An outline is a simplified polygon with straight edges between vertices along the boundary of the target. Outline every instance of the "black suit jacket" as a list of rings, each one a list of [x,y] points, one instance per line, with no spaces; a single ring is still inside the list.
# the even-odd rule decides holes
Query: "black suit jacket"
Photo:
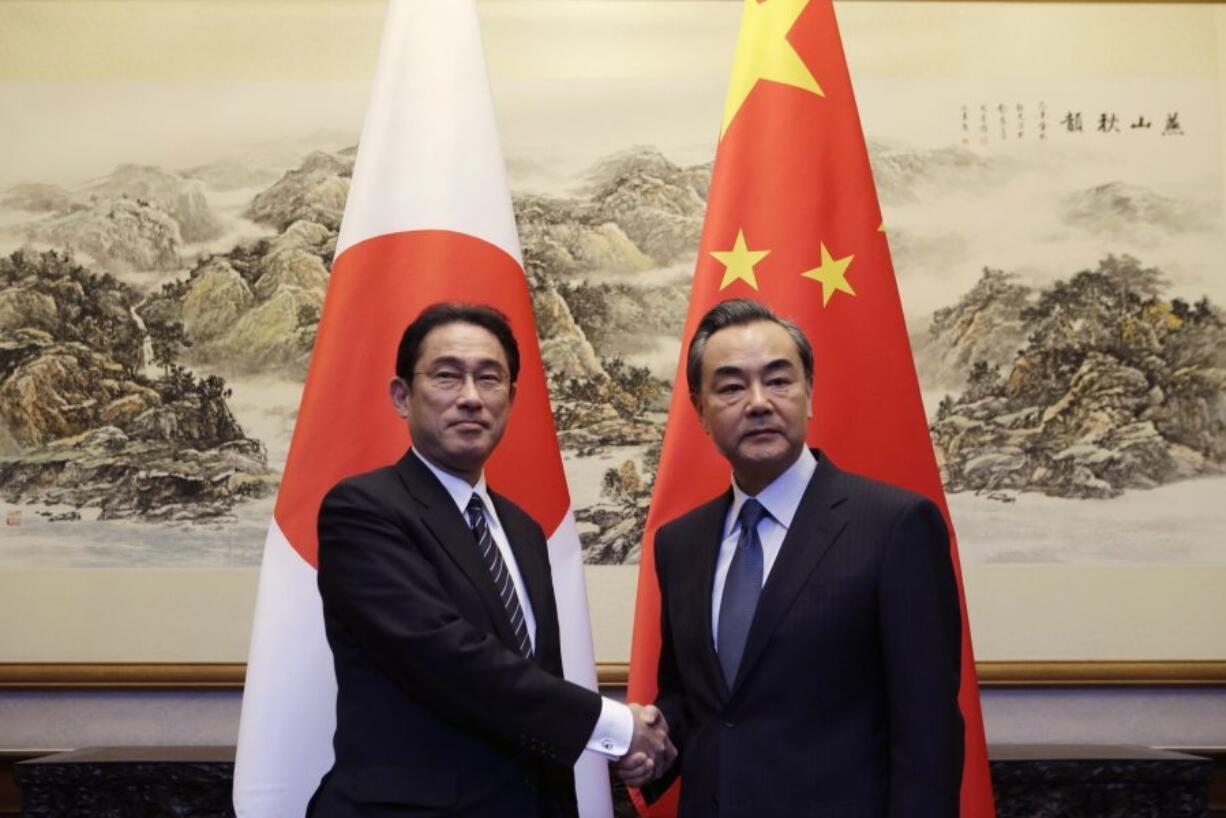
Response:
[[[657,797],[680,771],[682,818],[753,818],[957,816],[963,755],[963,724],[957,703],[961,635],[958,598],[944,521],[932,502],[901,489],[841,471],[817,451],[818,464],[763,589],[732,690],[724,681],[711,637],[712,593],[716,559],[732,491],[659,528],[655,541],[656,568],[662,597],[662,642],[657,703],[671,726],[681,756],[666,778],[646,790],[649,798]]]
[[[491,492],[497,514],[514,552],[538,625],[533,659],[519,657],[511,625],[465,519],[442,484],[411,451],[396,464],[342,481],[325,496],[319,516],[319,590],[338,683],[334,766],[323,779],[306,814],[320,817],[437,815],[500,818],[552,816],[569,818],[577,813],[571,768],[584,748],[600,713],[600,696],[563,680],[557,616],[545,538],[539,526],[515,504]]]

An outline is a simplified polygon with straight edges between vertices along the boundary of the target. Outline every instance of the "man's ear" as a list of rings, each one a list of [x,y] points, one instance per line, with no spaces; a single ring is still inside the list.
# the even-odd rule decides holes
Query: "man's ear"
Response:
[[[389,383],[389,396],[394,407],[398,415],[403,419],[408,419],[409,413],[409,407],[410,389],[408,384],[403,378],[397,377],[393,377]]]
[[[514,404],[513,403],[517,393],[517,383],[512,382],[509,387],[508,396],[508,405]]]
[[[813,395],[812,381],[810,380],[806,382],[806,390],[807,394],[806,399],[806,419],[811,421],[814,416]]]

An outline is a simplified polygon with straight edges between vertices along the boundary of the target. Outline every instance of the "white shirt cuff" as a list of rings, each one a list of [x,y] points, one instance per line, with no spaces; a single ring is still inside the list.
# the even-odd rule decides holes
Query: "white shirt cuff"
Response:
[[[587,750],[597,753],[611,760],[619,759],[628,752],[633,737],[634,719],[631,710],[625,704],[602,696],[601,712],[592,734],[586,746]]]

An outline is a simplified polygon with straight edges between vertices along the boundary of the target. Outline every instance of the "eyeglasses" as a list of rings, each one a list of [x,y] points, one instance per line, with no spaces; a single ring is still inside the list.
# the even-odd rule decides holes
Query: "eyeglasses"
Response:
[[[426,379],[431,388],[441,393],[455,393],[461,390],[470,378],[479,392],[493,395],[505,391],[509,385],[509,377],[506,372],[496,369],[485,369],[476,371],[453,369],[441,369],[429,371],[415,371],[413,375],[421,375]]]

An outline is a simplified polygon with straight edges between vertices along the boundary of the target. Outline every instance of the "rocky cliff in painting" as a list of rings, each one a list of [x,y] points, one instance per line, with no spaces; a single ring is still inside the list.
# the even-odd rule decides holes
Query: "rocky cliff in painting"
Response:
[[[95,201],[28,225],[24,228],[25,236],[31,241],[87,255],[106,270],[142,272],[172,270],[181,266],[182,237],[177,222],[162,209],[146,201],[121,197],[115,200]]]
[[[1146,488],[1199,475],[1221,473],[1226,465],[1226,324],[1221,310],[1205,298],[1193,304],[1163,295],[1165,284],[1160,272],[1128,257],[1107,257],[1097,267],[1033,293],[1012,284],[998,272],[987,270],[978,286],[955,307],[938,314],[933,333],[949,337],[948,355],[974,361],[965,392],[942,400],[931,429],[948,491],[1036,491],[1060,497],[1111,498],[1130,488]],[[983,342],[993,331],[1026,341],[1009,357],[1005,345]]]
[[[661,266],[694,253],[700,240],[711,167],[680,168],[654,149],[641,148],[619,153],[599,161],[588,174],[591,184],[591,203],[595,207],[596,219],[606,224],[614,224],[638,249]]]
[[[681,167],[652,148],[635,148],[601,158],[580,176],[581,182],[570,196],[514,195],[513,199],[560,442],[567,459],[611,458],[614,464],[588,478],[600,481],[599,501],[575,510],[587,562],[616,563],[637,559],[655,468],[670,391],[669,382],[642,362],[664,356],[671,371],[688,301],[689,275],[701,232],[711,165]]]
[[[205,196],[201,183],[154,166],[127,164],[118,167],[109,175],[88,184],[77,190],[78,197],[93,201],[113,201],[125,198],[146,201],[168,214],[178,226],[183,241],[190,243],[205,241],[218,237],[222,232],[220,223]]]
[[[701,232],[710,167],[680,168],[652,149],[625,151],[598,161],[586,175],[582,195],[570,198],[523,195],[514,197],[516,217],[524,249],[531,248],[550,275],[560,277],[600,272],[616,275],[646,271],[694,254]]]
[[[636,563],[640,560],[641,545],[662,448],[662,429],[640,460],[626,459],[617,467],[606,470],[601,481],[601,498],[598,503],[576,510],[575,517],[580,532],[585,561],[594,564],[613,564]]]
[[[165,356],[161,378],[144,375],[146,332],[133,312],[142,298],[136,290],[107,275],[92,274],[64,254],[51,251],[32,255],[20,251],[0,261],[0,494],[6,501],[100,509],[102,518],[205,519],[226,515],[237,501],[266,494],[276,485],[259,442],[246,438],[227,406],[228,389],[218,376],[197,377]]]
[[[270,372],[304,378],[325,294],[337,232],[315,222],[297,221],[277,236],[243,243],[227,254],[203,257],[183,280],[171,281],[137,310],[150,327],[181,324],[184,335],[183,361],[213,371],[240,374]]]
[[[955,305],[937,310],[933,315],[927,332],[912,338],[913,352],[923,383],[929,388],[963,389],[975,364],[982,362],[995,366],[1008,365],[1025,343],[1027,333],[1023,312],[1030,306],[1032,293],[1029,287],[1017,283],[1016,278],[1000,270],[984,268],[981,278]]]
[[[333,154],[316,150],[310,154],[298,168],[289,171],[270,187],[256,196],[246,211],[247,217],[256,222],[272,226],[282,231],[299,220],[318,223],[334,231],[339,230],[353,167],[353,157],[345,154]]]
[[[183,334],[178,353],[184,362],[208,371],[234,375],[269,373],[297,378],[305,376],[327,285],[353,157],[317,151],[255,196],[246,213],[249,218],[276,228],[276,235],[242,242],[226,253],[198,255],[186,277],[167,283],[137,309],[152,331],[178,326]]]
[[[103,177],[71,190],[47,184],[21,184],[8,189],[0,200],[0,206],[37,217],[18,222],[7,231],[34,243],[69,250],[87,256],[104,269],[117,272],[176,271],[182,264],[182,252],[186,244],[211,240],[221,235],[222,226],[205,195],[202,183],[153,166],[125,164]]]

